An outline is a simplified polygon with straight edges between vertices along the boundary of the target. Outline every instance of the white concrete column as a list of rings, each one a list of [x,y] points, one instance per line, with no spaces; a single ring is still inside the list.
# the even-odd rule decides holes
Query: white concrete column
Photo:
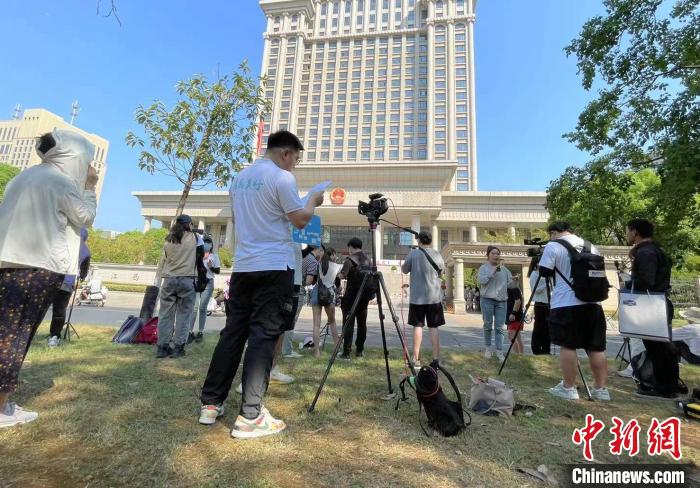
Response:
[[[461,315],[466,314],[464,291],[464,267],[462,259],[455,259],[454,272],[455,277],[454,304],[454,313]]]
[[[233,251],[234,249],[234,227],[232,219],[228,219],[226,223],[225,241],[224,243],[226,247]]]
[[[376,248],[376,255],[377,261],[383,260],[383,225],[377,225],[377,229],[374,235],[375,244]]]
[[[421,218],[420,214],[414,214],[412,215],[411,224],[411,229],[416,232],[420,232],[421,228]],[[414,236],[413,242],[416,244],[418,243],[417,237]]]
[[[436,251],[440,252],[440,240],[439,229],[437,223],[433,223],[431,231],[433,240],[432,243],[432,248]]]
[[[475,61],[474,28],[476,0],[469,1],[469,18],[467,22],[468,46],[468,92],[469,142],[469,178],[471,191],[477,191],[478,186],[477,175],[477,150],[476,143],[477,139],[476,118],[475,75]]]
[[[509,226],[508,228],[508,232],[511,238],[515,240],[517,236],[516,229],[514,226]]]
[[[204,231],[206,228],[206,223],[205,219],[201,218],[200,218],[198,222],[198,229],[202,231]]]
[[[470,243],[477,243],[478,241],[478,231],[476,226],[472,225],[471,227],[470,225],[470,231],[469,235]]]
[[[150,231],[152,223],[152,217],[145,217],[144,220],[144,225],[143,232],[145,233],[149,231]]]
[[[530,287],[529,279],[527,275],[529,268],[529,263],[525,264],[522,264],[521,269],[522,291],[523,297],[522,308],[524,311],[524,308],[530,298],[532,291]],[[534,307],[534,301],[533,304]]]

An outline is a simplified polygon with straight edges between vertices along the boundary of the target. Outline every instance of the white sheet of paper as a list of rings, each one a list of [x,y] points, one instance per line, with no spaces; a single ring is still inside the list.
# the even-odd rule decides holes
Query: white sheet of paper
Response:
[[[302,200],[304,204],[304,206],[312,194],[319,192],[325,191],[332,183],[331,179],[317,184],[311,188],[307,194],[302,198]]]

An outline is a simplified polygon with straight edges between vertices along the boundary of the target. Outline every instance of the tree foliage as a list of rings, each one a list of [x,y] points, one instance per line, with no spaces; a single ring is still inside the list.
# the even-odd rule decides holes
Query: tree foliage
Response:
[[[4,195],[4,191],[7,185],[12,178],[14,178],[21,171],[16,167],[0,163],[0,202],[2,202]]]
[[[627,216],[646,217],[660,225],[660,236],[669,243],[677,257],[698,247],[700,240],[694,232],[700,222],[698,195],[700,191],[700,0],[604,0],[607,14],[594,17],[585,23],[579,36],[566,49],[567,55],[576,55],[583,86],[587,91],[599,86],[598,95],[580,115],[576,129],[565,136],[580,148],[593,154],[594,160],[583,169],[569,168],[551,184],[548,206],[553,217],[567,217],[602,242],[620,241],[621,223]],[[651,168],[653,173],[639,171]]]
[[[93,262],[100,262],[131,265],[143,264],[148,265],[156,265],[160,257],[168,230],[164,229],[153,229],[145,233],[134,231],[124,233],[117,236],[113,239],[106,237],[100,230],[92,229],[89,233],[88,245],[91,251]]]
[[[152,174],[161,173],[175,177],[184,187],[176,214],[181,215],[191,188],[200,188],[213,183],[220,187],[224,187],[241,164],[251,159],[258,119],[270,108],[265,98],[260,80],[251,77],[248,65],[244,62],[234,74],[221,77],[211,84],[204,75],[197,75],[188,80],[177,82],[176,89],[179,99],[172,108],[166,107],[165,103],[158,100],[147,107],[139,106],[135,113],[135,121],[142,126],[145,139],[131,131],[126,136],[127,145],[141,149],[138,167]]]

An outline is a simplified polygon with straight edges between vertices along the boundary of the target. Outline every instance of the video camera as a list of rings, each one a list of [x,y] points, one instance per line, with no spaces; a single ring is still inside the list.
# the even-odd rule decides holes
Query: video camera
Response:
[[[384,214],[389,210],[387,199],[381,193],[369,194],[370,201],[368,202],[359,201],[358,210],[359,214],[367,217],[369,221],[376,223],[379,221],[379,217]]]
[[[527,249],[527,257],[541,257],[543,253],[543,249],[545,245],[549,243],[549,241],[544,241],[540,238],[533,239],[524,239],[524,245],[533,246],[538,246],[536,247],[532,247]]]

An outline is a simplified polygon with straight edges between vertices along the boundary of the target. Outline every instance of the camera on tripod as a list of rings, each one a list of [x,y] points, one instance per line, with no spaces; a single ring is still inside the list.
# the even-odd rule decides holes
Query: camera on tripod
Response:
[[[536,238],[532,239],[524,239],[524,245],[533,246],[538,246],[536,247],[532,247],[527,249],[527,257],[541,257],[543,253],[543,249],[545,245],[549,243],[549,241],[544,241],[540,238]]]
[[[379,221],[379,217],[384,214],[389,210],[387,199],[381,193],[369,194],[370,201],[368,202],[359,201],[358,208],[359,214],[367,217],[369,221],[375,223]]]

